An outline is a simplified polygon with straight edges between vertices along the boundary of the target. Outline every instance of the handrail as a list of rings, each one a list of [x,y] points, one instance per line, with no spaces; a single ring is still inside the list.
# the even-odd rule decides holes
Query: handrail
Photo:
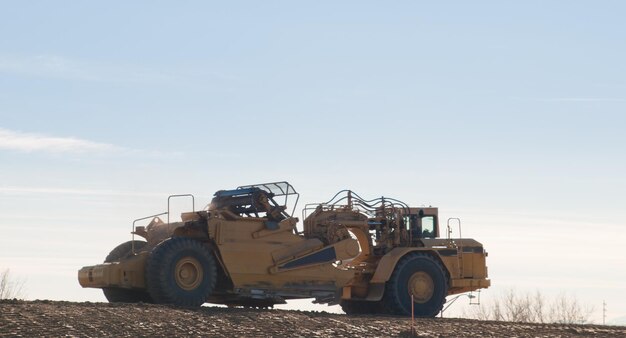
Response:
[[[170,210],[170,199],[174,197],[174,198],[181,197],[191,197],[192,201],[192,212],[195,212],[195,197],[191,194],[179,194],[175,195],[170,195],[168,198],[168,207],[167,212],[168,216],[167,221],[168,219],[168,225],[170,222],[169,216]]]
[[[461,227],[461,219],[459,218],[448,218],[447,223],[448,234],[447,236],[450,241],[450,235],[452,231],[450,227],[450,223],[452,220],[456,220],[458,224],[459,234],[459,239],[458,243],[454,243],[456,244],[457,252],[457,256],[459,260],[458,271],[459,269],[459,275],[462,279],[463,277],[463,271],[464,267],[463,260],[463,251]]]
[[[462,238],[461,229],[461,222],[460,218],[448,218],[447,223],[447,229],[448,231],[447,238],[450,239],[450,235],[452,232],[450,225],[450,223],[452,220],[456,220],[458,223],[459,234],[459,238]]]
[[[147,219],[152,218],[153,218],[167,214],[168,214],[168,212],[164,212],[162,213],[153,215],[140,218],[133,221],[132,226],[131,232],[132,236],[131,247],[131,253],[134,254],[135,254],[134,249],[134,244],[135,226],[136,222]]]
[[[167,215],[167,223],[170,224],[170,202],[171,198],[184,197],[191,197],[192,201],[192,212],[195,212],[195,197],[191,194],[178,194],[176,195],[172,195],[168,196],[168,207],[167,212],[152,215],[140,218],[134,220],[132,224],[131,235],[132,233],[131,249],[131,253],[135,255],[134,244],[134,239],[136,224],[136,222],[164,215]]]

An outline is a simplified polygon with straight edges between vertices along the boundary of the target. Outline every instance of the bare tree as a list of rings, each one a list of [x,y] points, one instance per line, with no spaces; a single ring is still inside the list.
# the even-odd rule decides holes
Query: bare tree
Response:
[[[589,322],[589,315],[593,312],[593,308],[587,307],[583,307],[576,298],[561,293],[554,301],[551,308],[550,317],[552,322],[559,323],[578,323],[583,324]]]
[[[575,297],[567,295],[563,293],[550,302],[538,291],[533,294],[527,293],[522,295],[511,288],[501,296],[495,299],[490,302],[484,303],[468,312],[464,310],[464,316],[482,320],[489,320],[519,322],[554,323],[588,323],[593,308],[584,307]]]
[[[4,269],[0,274],[0,299],[4,299],[19,298],[23,297],[24,280],[20,279],[12,279],[9,269]]]
[[[537,290],[533,296],[533,300],[531,305],[532,307],[532,311],[533,315],[532,322],[545,323],[547,319],[547,315],[545,312],[545,302],[544,298],[538,290]]]

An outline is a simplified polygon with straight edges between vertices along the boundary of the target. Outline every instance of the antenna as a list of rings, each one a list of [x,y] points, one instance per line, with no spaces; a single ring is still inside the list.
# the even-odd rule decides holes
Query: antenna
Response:
[[[606,322],[606,301],[603,300],[603,325],[607,325],[605,324]]]

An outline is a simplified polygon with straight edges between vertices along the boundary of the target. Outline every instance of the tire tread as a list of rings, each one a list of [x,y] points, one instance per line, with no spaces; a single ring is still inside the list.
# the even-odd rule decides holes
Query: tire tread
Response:
[[[148,258],[146,265],[146,280],[147,288],[149,293],[156,303],[169,304],[186,307],[198,307],[204,303],[214,289],[216,283],[217,269],[215,260],[212,254],[205,245],[198,241],[189,238],[181,237],[174,237],[164,241],[154,248]],[[182,252],[188,252],[201,257],[195,256],[195,258],[199,259],[204,269],[203,274],[207,280],[203,288],[194,290],[190,293],[179,288],[171,283],[172,265],[175,265],[175,256]]]
[[[406,255],[398,262],[389,280],[387,281],[383,298],[382,303],[383,312],[389,314],[407,316],[411,315],[410,309],[407,311],[401,303],[398,287],[401,282],[400,280],[403,269],[417,260],[426,260],[434,264],[441,274],[443,282],[440,286],[443,290],[443,298],[431,309],[421,309],[428,313],[415,314],[416,316],[423,317],[434,317],[442,310],[448,290],[448,276],[444,267],[439,260],[427,253],[418,252],[414,252]],[[419,312],[418,305],[416,303],[416,312]]]

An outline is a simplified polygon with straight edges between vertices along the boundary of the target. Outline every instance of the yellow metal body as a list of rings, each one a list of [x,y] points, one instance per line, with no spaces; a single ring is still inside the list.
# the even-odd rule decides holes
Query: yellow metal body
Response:
[[[330,243],[335,239],[350,236],[358,240],[361,250],[358,256],[343,266],[355,271],[355,277],[342,289],[342,300],[356,300],[379,301],[384,295],[385,284],[390,278],[398,262],[409,253],[416,252],[426,253],[437,259],[444,266],[448,279],[448,295],[478,290],[490,286],[486,263],[486,253],[480,243],[472,239],[453,239],[435,238],[439,235],[438,216],[438,209],[433,207],[415,208],[406,208],[398,211],[397,220],[407,215],[418,215],[422,218],[427,217],[432,220],[432,238],[411,238],[409,226],[392,228],[388,226],[378,229],[372,220],[350,206],[328,208],[318,207],[305,220],[305,235],[314,236],[325,236]],[[379,240],[373,240],[371,232],[380,230]]]
[[[79,284],[84,287],[102,288],[107,287],[116,287],[128,289],[141,289],[145,288],[145,275],[144,277],[146,259],[149,252],[141,252],[126,259],[119,262],[107,263],[91,266],[81,268],[78,273]]]
[[[279,223],[277,229],[268,230],[265,225],[266,219],[251,217],[240,217],[227,211],[221,212],[217,211],[207,218],[207,212],[182,215],[186,221],[199,221],[206,222],[208,239],[203,231],[185,229],[185,222],[167,224],[155,219],[143,234],[153,246],[175,234],[207,240],[214,244],[216,253],[223,271],[229,279],[236,294],[248,297],[261,294],[269,297],[294,298],[309,298],[333,299],[354,275],[354,271],[338,268],[333,263],[337,261],[353,258],[359,254],[358,242],[351,238],[326,246],[318,239],[312,238],[308,239],[296,233],[297,218],[288,218]],[[130,289],[145,289],[144,272],[149,248],[118,262],[84,267],[79,272],[79,282],[81,286],[97,288],[114,287]],[[317,260],[305,260],[329,248],[333,248],[334,254],[333,259]],[[226,294],[221,300],[218,295],[210,300],[216,303],[230,303],[234,296]],[[288,263],[302,260],[303,264],[290,265]],[[155,235],[151,238],[148,233]],[[169,229],[169,233],[162,230]]]
[[[215,240],[223,265],[236,289],[282,291],[286,293],[321,289],[335,291],[343,286],[353,275],[352,271],[338,269],[332,265],[333,261],[313,262],[292,267],[285,265],[290,262],[312,256],[319,252],[329,248],[317,239],[307,239],[295,233],[296,219],[290,218],[279,223],[277,229],[269,230],[264,225],[265,220],[261,218],[241,217],[233,215],[221,215],[208,220],[209,236]],[[350,239],[333,245],[338,259],[347,259],[358,255],[358,245],[355,240]]]
[[[406,255],[412,252],[426,252],[439,259],[444,265],[449,276],[449,295],[472,291],[482,288],[487,288],[491,285],[488,276],[484,252],[466,252],[458,256],[456,249],[444,249],[439,246],[449,245],[452,243],[465,243],[464,247],[470,248],[478,248],[482,251],[482,247],[479,243],[472,239],[457,239],[453,241],[440,239],[435,240],[423,240],[428,244],[423,248],[395,248],[390,252],[382,257],[378,263],[376,270],[369,284],[383,284],[388,281],[398,261]]]
[[[244,197],[227,195],[229,199],[214,200],[207,210],[183,213],[181,222],[164,223],[156,216],[147,227],[135,227],[133,233],[146,239],[147,245],[115,262],[83,267],[78,274],[79,284],[84,287],[146,290],[146,263],[151,251],[164,240],[173,236],[192,238],[205,244],[213,253],[218,263],[220,276],[216,290],[207,300],[214,303],[231,304],[243,304],[252,299],[262,299],[277,303],[296,298],[315,298],[317,302],[333,304],[342,300],[379,301],[383,298],[386,286],[401,258],[415,252],[425,253],[437,260],[445,269],[449,295],[490,287],[485,259],[486,253],[480,243],[472,239],[439,239],[438,209],[433,207],[413,208],[382,205],[369,215],[352,205],[349,194],[347,205],[323,204],[305,208],[304,231],[300,234],[296,227],[298,218],[278,215],[285,207],[272,207],[265,196],[253,196],[256,200],[248,203],[262,205],[267,216],[259,216],[257,212],[243,212],[238,203]],[[198,285],[199,262],[191,258],[183,258],[176,267],[176,282],[184,289],[191,290]],[[414,296],[426,298],[432,294],[432,279],[424,274],[416,273],[410,281]]]

